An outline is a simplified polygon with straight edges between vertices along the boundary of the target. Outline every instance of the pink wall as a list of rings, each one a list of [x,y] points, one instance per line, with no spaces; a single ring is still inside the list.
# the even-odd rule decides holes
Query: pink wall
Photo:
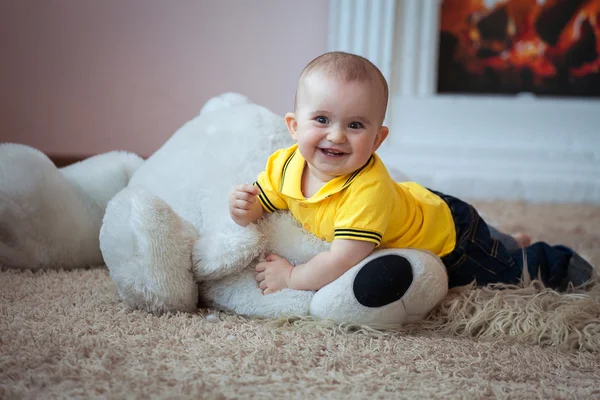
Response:
[[[0,141],[26,143],[48,153],[85,155],[117,149],[131,150],[143,155],[150,155],[181,125],[195,115],[209,98],[225,91],[239,91],[255,101],[282,115],[292,107],[296,80],[301,69],[310,59],[327,50],[327,0],[218,0],[180,0],[174,1],[152,0],[20,0],[1,2],[0,10]]]

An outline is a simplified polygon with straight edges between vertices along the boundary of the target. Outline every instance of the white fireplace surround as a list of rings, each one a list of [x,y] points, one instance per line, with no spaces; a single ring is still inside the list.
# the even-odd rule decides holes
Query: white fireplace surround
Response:
[[[390,100],[386,122],[390,128],[390,135],[379,153],[386,163],[403,171],[412,179],[432,188],[469,199],[501,199],[535,201],[600,203],[600,100],[582,99],[544,99],[531,96],[482,96],[438,95],[436,91],[437,58],[440,0],[329,0],[329,49],[345,51],[366,56],[382,70],[390,85]]]

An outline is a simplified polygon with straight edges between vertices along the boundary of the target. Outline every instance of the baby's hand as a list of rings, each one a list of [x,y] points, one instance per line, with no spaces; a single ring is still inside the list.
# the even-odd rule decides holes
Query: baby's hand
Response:
[[[290,282],[293,265],[286,259],[275,254],[271,254],[266,257],[264,262],[258,263],[255,268],[256,272],[255,278],[264,294],[269,294],[281,290],[290,286]]]
[[[257,219],[260,214],[257,215],[257,207],[263,207],[259,204],[257,204],[257,196],[259,195],[260,191],[258,187],[250,184],[242,184],[236,186],[231,192],[229,200],[229,208],[231,217],[238,225],[245,226]]]

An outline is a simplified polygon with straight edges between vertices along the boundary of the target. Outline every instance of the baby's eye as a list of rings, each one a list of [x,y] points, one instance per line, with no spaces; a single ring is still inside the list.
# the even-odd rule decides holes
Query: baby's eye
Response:
[[[352,129],[359,129],[363,128],[363,127],[362,123],[358,122],[352,122],[349,124],[349,128]]]
[[[327,124],[328,122],[328,118],[323,116],[319,116],[315,118],[316,121],[321,124]]]

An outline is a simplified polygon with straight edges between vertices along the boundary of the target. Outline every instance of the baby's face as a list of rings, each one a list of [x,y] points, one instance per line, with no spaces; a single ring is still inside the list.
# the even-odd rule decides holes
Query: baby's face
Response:
[[[312,72],[304,79],[298,92],[296,114],[297,130],[292,135],[298,143],[300,152],[309,165],[309,171],[320,180],[327,182],[335,177],[349,174],[365,165],[387,134],[387,128],[381,126],[384,113],[385,102],[383,96],[383,89],[377,81],[360,82],[356,81],[348,82],[334,78],[322,72]]]

